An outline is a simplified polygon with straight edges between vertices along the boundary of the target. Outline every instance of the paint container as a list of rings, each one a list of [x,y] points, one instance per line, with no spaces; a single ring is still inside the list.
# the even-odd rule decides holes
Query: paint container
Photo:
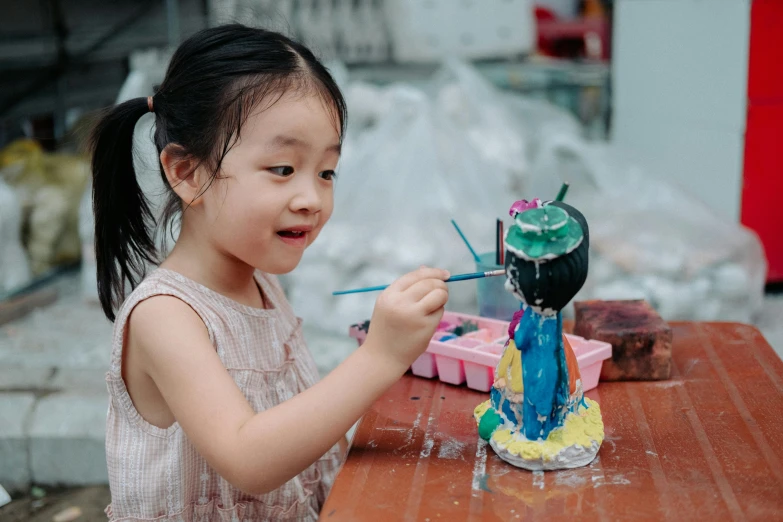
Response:
[[[451,312],[446,312],[443,319],[457,325],[468,321],[475,322],[480,330],[443,342],[437,339],[442,336],[442,332],[436,332],[429,345],[426,352],[422,353],[411,366],[412,373],[417,376],[429,378],[438,377],[441,381],[457,385],[464,383],[470,388],[487,393],[491,389],[494,378],[494,371],[500,360],[508,337],[504,336],[510,325],[506,322]],[[583,389],[587,391],[595,388],[598,384],[603,361],[610,358],[612,354],[611,344],[601,341],[589,340],[570,334],[564,335],[574,352],[581,372]],[[361,345],[366,337],[366,325],[356,324],[348,331]],[[487,338],[492,340],[486,343]]]
[[[520,309],[520,303],[504,286],[507,277],[502,276],[477,278],[477,292],[479,312],[479,316],[506,321],[510,321],[514,313]],[[495,252],[488,252],[479,255],[481,262],[476,263],[476,271],[486,271],[502,269],[503,266],[495,264]]]
[[[458,325],[448,321],[442,320],[436,329],[436,332],[447,331],[453,328]]]
[[[479,330],[465,334],[463,337],[465,338],[478,340],[485,344],[493,342],[495,339],[492,331],[488,329],[479,329]]]

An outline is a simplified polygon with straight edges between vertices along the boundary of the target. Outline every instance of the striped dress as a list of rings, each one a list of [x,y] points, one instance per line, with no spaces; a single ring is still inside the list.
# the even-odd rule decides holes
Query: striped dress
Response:
[[[260,496],[248,495],[235,488],[215,472],[193,446],[177,423],[165,429],[149,424],[137,412],[126,389],[121,373],[123,339],[129,314],[139,302],[156,295],[172,295],[191,306],[204,322],[213,345],[225,367],[256,412],[267,410],[315,384],[318,379],[317,369],[303,339],[300,319],[294,315],[275,277],[258,272],[256,278],[268,304],[268,309],[250,308],[211,290],[173,271],[157,268],[134,290],[123,305],[115,321],[111,365],[107,378],[110,400],[107,420],[106,447],[111,497],[106,513],[111,521],[201,521],[316,520],[339,465],[339,448],[335,446],[317,462],[276,490]]]

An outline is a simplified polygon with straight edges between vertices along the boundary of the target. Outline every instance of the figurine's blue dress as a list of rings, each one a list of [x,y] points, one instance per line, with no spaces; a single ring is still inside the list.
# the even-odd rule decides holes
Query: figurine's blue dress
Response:
[[[501,390],[493,388],[491,392],[492,407],[518,426],[521,419],[525,437],[529,440],[546,439],[552,430],[563,425],[569,401],[569,379],[563,343],[561,314],[546,316],[538,313],[530,307],[526,307],[513,334],[514,344],[521,352],[524,393],[522,403],[511,403]]]

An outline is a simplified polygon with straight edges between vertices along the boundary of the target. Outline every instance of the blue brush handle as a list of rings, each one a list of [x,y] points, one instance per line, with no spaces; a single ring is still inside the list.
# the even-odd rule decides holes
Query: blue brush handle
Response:
[[[450,219],[452,224],[462,239],[467,247],[470,251],[474,258],[477,263],[481,262],[480,258],[471,245],[457,224],[454,219]]]
[[[473,279],[503,275],[505,274],[505,270],[502,269],[498,270],[461,274],[450,277],[445,282],[451,282],[469,280]],[[380,286],[368,287],[356,289],[337,291],[333,292],[332,295],[341,295],[357,293],[363,293],[383,290],[390,285],[382,285]]]

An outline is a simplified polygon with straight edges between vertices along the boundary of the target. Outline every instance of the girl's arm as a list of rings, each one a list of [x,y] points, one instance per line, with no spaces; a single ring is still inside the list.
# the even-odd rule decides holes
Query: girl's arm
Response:
[[[209,339],[205,325],[188,305],[174,297],[156,296],[136,305],[129,323],[126,350],[132,350],[139,365],[151,377],[169,408],[196,449],[221,476],[240,489],[251,494],[261,494],[276,489],[312,464],[335,444],[382,393],[395,382],[426,347],[441,317],[448,295],[444,280],[449,275],[437,269],[421,269],[396,281],[378,298],[366,342],[340,365],[316,385],[271,409],[256,414],[224,367]]]

